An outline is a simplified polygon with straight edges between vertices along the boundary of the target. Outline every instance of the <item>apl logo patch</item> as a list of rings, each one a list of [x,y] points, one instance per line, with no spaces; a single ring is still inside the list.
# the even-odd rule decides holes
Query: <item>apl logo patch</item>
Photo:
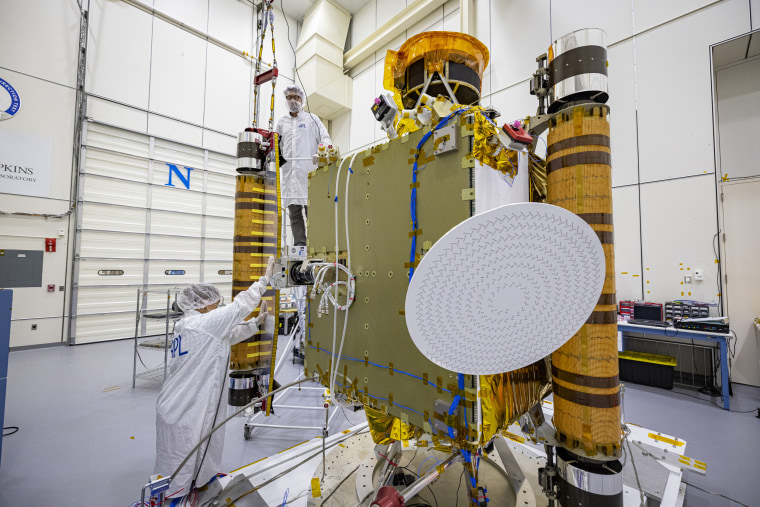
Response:
[[[10,105],[7,109],[0,111],[0,120],[5,120],[14,117],[19,111],[21,104],[20,98],[18,92],[7,82],[4,79],[0,78],[0,88],[6,91],[10,98]],[[4,106],[7,102],[2,96],[2,92],[0,92],[0,104]]]

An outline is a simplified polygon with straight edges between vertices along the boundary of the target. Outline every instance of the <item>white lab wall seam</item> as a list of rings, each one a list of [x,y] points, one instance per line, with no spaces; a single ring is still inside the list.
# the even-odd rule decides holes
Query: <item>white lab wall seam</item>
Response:
[[[204,282],[205,265],[206,255],[206,217],[208,173],[208,151],[204,151],[204,161],[203,184],[202,208],[201,227],[201,246],[200,283]]]
[[[206,126],[206,110],[208,99],[207,95],[208,87],[209,57],[209,46],[210,42],[207,40],[205,51],[205,66],[204,77],[203,96],[202,125]],[[210,32],[209,31],[210,0],[208,0],[207,5],[206,28],[206,33]],[[205,146],[205,128],[201,132],[201,146]],[[204,192],[205,190],[205,166],[204,164]]]
[[[143,277],[141,290],[146,291],[149,287],[149,262],[152,219],[151,209],[152,205],[152,187],[150,184],[147,189],[145,214],[144,245]],[[153,158],[155,154],[155,139],[151,137],[149,143],[149,155],[150,159],[148,165],[148,181],[153,182],[154,161]],[[139,319],[141,327],[139,335],[144,336],[147,331],[147,321],[143,318]],[[145,292],[140,307],[144,309],[147,308],[148,300],[148,296]]]
[[[209,127],[173,117],[169,115],[132,105],[112,99],[91,93],[88,93],[87,96],[138,111],[146,113],[201,129],[226,136],[237,138],[236,134],[215,129]],[[91,122],[103,124],[138,133],[145,134],[149,132],[146,122],[146,130],[141,132],[130,129],[120,125],[116,125],[92,118]],[[177,142],[175,140],[166,138],[159,135],[154,135],[159,139],[163,139]],[[199,145],[197,147],[203,147]]]
[[[640,156],[638,94],[637,61],[636,44],[635,5],[635,0],[631,0],[632,22],[633,68],[634,81],[633,85],[634,95],[634,105],[636,157],[637,183],[637,188],[639,223],[639,244],[640,272],[639,272],[641,283],[641,299],[646,300],[645,286],[644,249],[643,226],[641,187],[641,171]]]
[[[86,159],[86,146],[83,144],[80,149],[80,155],[78,167],[76,168],[77,178],[77,188],[74,233],[74,239],[72,247],[71,276],[69,283],[71,294],[68,309],[69,321],[68,332],[66,336],[66,342],[70,345],[75,344],[76,334],[76,324],[80,265],[81,233],[83,214],[82,210],[84,187],[84,166]],[[83,122],[82,140],[86,139],[88,130],[88,123],[85,118]]]
[[[727,315],[728,301],[728,291],[723,289],[723,268],[722,261],[725,256],[723,251],[725,246],[721,240],[721,234],[724,212],[723,202],[720,196],[722,193],[721,183],[720,179],[722,174],[721,158],[720,151],[720,134],[719,129],[720,121],[718,105],[718,92],[716,88],[716,75],[717,71],[714,67],[713,58],[713,46],[709,47],[710,55],[710,69],[711,75],[710,82],[713,122],[713,153],[715,170],[714,175],[715,181],[717,248],[715,252],[717,257],[716,261],[718,274],[717,281],[719,307],[719,315]],[[750,27],[751,25],[751,0],[750,2]]]

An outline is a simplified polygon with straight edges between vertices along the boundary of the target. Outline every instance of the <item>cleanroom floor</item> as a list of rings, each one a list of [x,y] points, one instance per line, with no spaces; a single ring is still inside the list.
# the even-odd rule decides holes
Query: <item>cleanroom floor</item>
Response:
[[[127,340],[98,344],[19,351],[10,354],[5,421],[5,426],[19,426],[18,432],[3,439],[2,461],[0,465],[0,506],[128,506],[136,501],[153,468],[155,447],[155,402],[161,382],[138,381],[136,389],[131,388],[132,342]],[[628,384],[625,391],[625,413],[627,421],[687,440],[686,456],[708,462],[707,477],[685,471],[684,479],[695,486],[733,498],[747,505],[760,505],[760,484],[757,461],[760,454],[760,422],[755,413],[737,413],[760,408],[760,389],[736,384],[731,404],[732,414],[709,403],[686,395],[706,398],[692,390],[678,389],[671,391]],[[228,425],[222,467],[224,471],[235,469],[319,435],[320,431],[257,428],[249,441],[243,439],[243,418],[236,418]],[[319,427],[324,419],[323,411],[302,411],[281,409],[265,423]],[[728,500],[687,487],[686,506],[736,506]],[[340,411],[331,419],[330,434],[363,421],[363,412]],[[320,406],[321,396],[318,390],[304,390],[290,394],[285,404]],[[289,356],[277,377],[279,382],[286,383],[298,376],[300,366],[291,364]],[[161,364],[162,353],[145,350],[141,355],[148,366]],[[287,338],[280,336],[280,350],[284,347]]]

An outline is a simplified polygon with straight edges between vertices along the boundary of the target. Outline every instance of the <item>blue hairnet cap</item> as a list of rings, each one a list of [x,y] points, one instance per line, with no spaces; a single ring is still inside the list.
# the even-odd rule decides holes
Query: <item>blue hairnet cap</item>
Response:
[[[192,284],[184,288],[177,296],[177,304],[183,312],[200,309],[218,302],[222,299],[221,291],[213,285],[205,283]]]

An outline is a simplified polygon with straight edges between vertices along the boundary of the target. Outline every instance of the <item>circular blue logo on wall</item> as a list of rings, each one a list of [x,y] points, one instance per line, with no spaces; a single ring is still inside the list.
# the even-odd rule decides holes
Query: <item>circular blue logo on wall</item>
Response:
[[[10,96],[10,105],[7,109],[0,111],[0,120],[5,120],[14,117],[20,109],[21,103],[18,92],[7,82],[4,79],[0,78],[0,90],[3,90]],[[6,101],[2,100],[2,92],[0,91],[0,104],[6,103]]]

